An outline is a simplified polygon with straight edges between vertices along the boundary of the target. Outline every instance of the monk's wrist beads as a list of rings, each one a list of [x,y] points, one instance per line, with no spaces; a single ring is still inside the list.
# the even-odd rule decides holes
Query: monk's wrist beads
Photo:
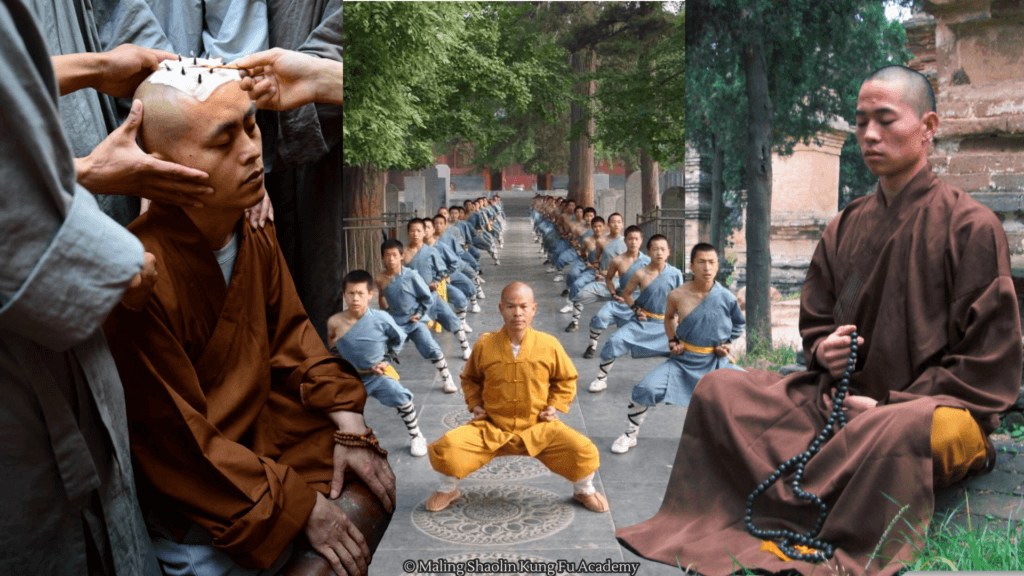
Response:
[[[833,545],[817,538],[828,515],[827,505],[816,495],[802,490],[799,485],[803,476],[805,465],[821,448],[830,436],[846,425],[846,419],[842,409],[848,390],[850,377],[855,367],[857,355],[857,332],[851,335],[851,351],[846,370],[837,386],[832,399],[833,407],[824,429],[811,443],[807,450],[780,465],[767,479],[755,488],[747,498],[744,521],[748,532],[756,538],[764,540],[776,539],[780,540],[778,547],[788,558],[810,562],[824,561],[833,557],[835,550]],[[792,485],[794,494],[799,498],[811,503],[820,510],[816,526],[804,534],[799,534],[790,530],[762,530],[755,527],[752,521],[754,500],[790,470],[794,470]],[[796,549],[797,545],[814,549],[815,553],[804,553]]]
[[[387,457],[387,451],[380,446],[376,437],[371,429],[367,428],[366,434],[360,434],[338,431],[334,431],[334,440],[336,444],[352,447],[360,447],[369,448],[375,451],[383,457]]]

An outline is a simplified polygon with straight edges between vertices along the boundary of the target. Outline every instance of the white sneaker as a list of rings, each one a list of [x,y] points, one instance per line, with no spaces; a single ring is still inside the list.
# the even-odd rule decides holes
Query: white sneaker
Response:
[[[562,274],[558,274],[553,278],[553,282],[561,282],[564,280],[564,276]]]
[[[573,305],[572,303],[568,303],[558,311],[560,312],[558,313],[563,314],[570,313],[573,309]]]
[[[450,375],[444,380],[444,392],[447,393],[452,394],[457,392],[457,387]]]
[[[495,266],[500,266],[500,260],[497,258],[495,258],[494,261]]]
[[[546,271],[548,272],[546,273],[554,273],[558,270],[552,266],[553,267],[548,267]]]
[[[461,323],[460,327],[464,332],[468,334],[473,332],[473,330],[464,319]]]
[[[477,299],[486,299],[486,296],[482,289],[477,292]]]
[[[631,437],[624,433],[614,441],[611,447],[612,453],[621,454],[628,452],[631,448],[636,446],[637,442],[636,437]]]
[[[462,355],[463,359],[467,361],[470,359],[472,350],[469,346],[463,350],[463,354]]]
[[[477,302],[473,302],[470,308],[470,312],[473,313],[477,314],[481,312],[481,308]]]
[[[421,433],[411,439],[410,452],[413,457],[421,457],[427,455],[427,443],[425,438]]]
[[[486,280],[481,276],[478,276],[478,283],[481,285],[486,284]]]
[[[597,378],[590,383],[588,390],[593,393],[600,392],[607,388],[607,379]]]

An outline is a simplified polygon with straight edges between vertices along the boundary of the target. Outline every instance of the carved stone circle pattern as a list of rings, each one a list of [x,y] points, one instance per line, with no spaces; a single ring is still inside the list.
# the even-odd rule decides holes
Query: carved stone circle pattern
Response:
[[[496,458],[470,475],[468,479],[490,482],[497,482],[520,481],[549,475],[550,471],[537,459],[527,456],[508,456]],[[464,408],[445,414],[442,418],[442,423],[450,429],[470,422],[470,414]]]
[[[476,545],[506,545],[532,541],[547,537],[562,530],[572,522],[575,511],[566,499],[548,491],[528,486],[516,485],[462,487],[462,496],[443,511],[434,513],[428,512],[422,504],[413,510],[412,519],[415,526],[431,536],[450,543]]]
[[[528,567],[529,562],[544,565],[548,565],[552,563],[550,559],[527,555],[499,552],[484,552],[482,553],[466,553],[438,558],[433,562],[440,563],[447,563],[453,565],[463,565],[472,560],[490,564],[503,561],[516,564],[521,567]],[[402,576],[451,576],[452,572],[416,572],[407,575],[403,572]],[[502,576],[536,576],[538,572],[532,571],[530,572],[505,572]],[[559,572],[559,576],[578,576],[577,572]]]

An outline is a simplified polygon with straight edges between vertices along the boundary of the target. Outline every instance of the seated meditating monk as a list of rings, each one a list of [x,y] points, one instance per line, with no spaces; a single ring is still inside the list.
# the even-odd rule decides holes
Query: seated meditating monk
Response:
[[[809,370],[784,377],[774,372],[718,370],[701,379],[692,398],[662,507],[654,518],[615,533],[622,543],[642,556],[710,575],[731,574],[739,567],[775,572],[791,569],[804,573],[892,574],[914,559],[934,512],[934,490],[991,469],[997,456],[987,437],[998,425],[998,414],[1013,404],[1021,386],[1022,353],[1019,311],[1011,277],[1007,239],[998,217],[967,194],[939,181],[928,162],[928,149],[939,123],[932,87],[924,76],[900,65],[877,70],[862,83],[857,100],[856,134],[866,166],[880,179],[876,192],[851,202],[827,227],[815,251],[802,291],[800,327]]]
[[[339,574],[366,574],[371,555],[365,539],[342,509],[328,499],[340,496],[347,469],[358,476],[391,511],[395,496],[395,477],[361,414],[367,393],[352,365],[330,354],[310,322],[297,294],[270,222],[263,228],[252,226],[242,213],[264,196],[261,138],[250,99],[240,87],[238,71],[210,67],[218,61],[189,60],[166,63],[142,84],[135,95],[146,107],[139,140],[147,153],[208,172],[214,193],[203,198],[202,207],[176,207],[157,202],[129,228],[156,257],[157,275],[150,297],[136,311],[120,305],[104,326],[125,389],[130,445],[136,468],[141,504],[164,574],[272,574],[286,562],[296,536],[304,536]]]

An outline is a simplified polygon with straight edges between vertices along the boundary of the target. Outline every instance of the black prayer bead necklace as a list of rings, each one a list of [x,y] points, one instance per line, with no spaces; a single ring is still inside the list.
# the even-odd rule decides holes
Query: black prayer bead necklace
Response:
[[[810,562],[824,561],[833,557],[835,550],[833,545],[817,538],[828,515],[827,505],[816,495],[802,490],[799,484],[803,477],[805,465],[821,448],[833,434],[846,425],[846,418],[842,410],[843,404],[848,392],[850,377],[855,367],[857,355],[857,332],[851,334],[851,350],[846,369],[834,393],[832,411],[823,430],[811,443],[807,450],[783,463],[763,482],[755,488],[747,498],[744,521],[748,532],[756,538],[764,540],[781,539],[778,547],[788,558]],[[792,486],[794,494],[801,499],[809,502],[821,510],[815,527],[803,535],[790,530],[762,530],[755,527],[752,521],[754,499],[780,479],[783,473],[794,469]],[[795,549],[796,544],[815,549],[816,553],[806,554]]]

